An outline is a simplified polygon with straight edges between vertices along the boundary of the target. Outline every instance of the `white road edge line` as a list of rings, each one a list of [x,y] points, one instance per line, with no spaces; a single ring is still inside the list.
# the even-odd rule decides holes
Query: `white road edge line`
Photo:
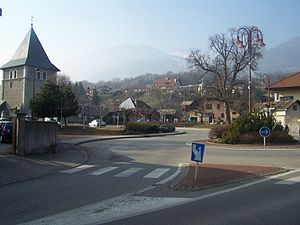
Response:
[[[296,177],[295,177],[283,180],[276,182],[275,183],[275,184],[284,185],[293,185],[300,182],[300,176]]]
[[[61,213],[51,216],[42,218],[24,223],[27,225],[42,225],[65,224],[101,224],[120,220],[135,216],[141,215],[152,212],[193,202],[242,189],[261,183],[269,181],[273,179],[277,179],[284,176],[295,173],[300,172],[300,168],[296,170],[281,174],[276,175],[227,189],[208,194],[194,198],[175,198],[153,197],[136,196],[135,194],[127,194],[103,201]]]
[[[130,215],[131,214],[129,214],[125,216],[118,217],[117,215],[112,219],[103,221],[96,223],[92,223],[95,224],[100,224],[107,223],[124,219],[153,212],[173,207],[181,205],[190,203],[208,198],[231,192],[245,188],[261,183],[262,183],[288,175],[295,173],[300,172],[300,168],[295,170],[291,171],[285,173],[279,174],[273,176],[267,177],[263,179],[255,181],[238,186],[227,189],[212,193],[201,196],[194,198],[178,198],[178,201],[168,205],[162,206],[156,205],[151,209],[143,211],[136,211]]]

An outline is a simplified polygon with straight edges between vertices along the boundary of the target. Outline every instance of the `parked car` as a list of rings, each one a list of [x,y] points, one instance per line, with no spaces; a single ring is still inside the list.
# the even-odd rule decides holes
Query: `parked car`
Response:
[[[61,127],[61,123],[59,122],[57,117],[50,118],[46,117],[44,119],[45,122],[52,122],[57,123],[59,127]]]
[[[99,127],[102,126],[100,127],[106,126],[106,122],[102,120],[98,119],[94,119],[96,120],[92,120],[88,125],[91,127]]]
[[[143,117],[139,119],[135,122],[149,122],[150,120]]]
[[[10,121],[8,118],[0,117],[0,122]]]
[[[12,124],[13,122],[11,120],[0,118],[0,137],[1,135],[2,128],[5,124],[9,123]]]
[[[0,133],[1,137],[0,137],[2,142],[12,142],[13,130],[13,124],[11,121],[6,123],[1,124]]]

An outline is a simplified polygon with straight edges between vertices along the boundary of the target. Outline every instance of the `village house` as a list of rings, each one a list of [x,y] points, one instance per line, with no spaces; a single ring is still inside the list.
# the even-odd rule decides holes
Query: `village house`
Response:
[[[224,103],[223,103],[215,98],[201,97],[200,97],[188,105],[185,105],[185,117],[189,120],[187,121],[207,124],[208,123],[224,123],[226,120],[225,108]],[[239,113],[234,110],[230,109],[230,118],[232,122],[235,119],[239,116]]]
[[[278,101],[267,103],[259,103],[255,104],[254,109],[257,111],[266,112],[270,111],[276,120],[281,123],[281,124],[284,128],[287,125],[291,134],[297,134],[299,131],[299,124],[298,120],[300,117],[300,102],[299,100],[295,100],[289,99],[291,100],[282,101]]]
[[[159,120],[159,115],[156,110],[154,110],[148,105],[144,102],[135,98],[128,98],[119,105],[118,110],[118,115],[123,118],[124,123],[137,121],[138,122],[151,121],[155,121]]]
[[[296,99],[300,100],[300,72],[297,73],[292,75],[277,82],[273,83],[270,87],[270,92],[271,90],[274,94],[274,100],[276,101],[291,100],[289,99],[296,100]]]
[[[269,89],[273,94],[274,98],[274,102],[257,103],[254,107],[255,110],[268,112],[272,114],[278,122],[280,122],[284,127],[287,125],[291,134],[297,135],[299,134],[300,120],[300,72],[294,74],[276,82],[270,85]]]
[[[173,93],[177,87],[182,85],[181,82],[182,81],[178,78],[172,78],[166,77],[166,78],[158,80],[157,79],[154,83],[154,88],[158,89],[159,90],[163,93]]]

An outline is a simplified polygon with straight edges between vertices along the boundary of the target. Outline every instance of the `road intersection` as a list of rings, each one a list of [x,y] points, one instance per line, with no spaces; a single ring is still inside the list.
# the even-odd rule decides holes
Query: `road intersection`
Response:
[[[211,223],[200,214],[195,214],[193,218],[186,218],[190,215],[188,210],[199,210],[199,205],[206,205],[215,201],[217,205],[209,210],[219,210],[220,203],[225,213],[232,206],[219,201],[225,196],[229,198],[237,198],[237,204],[243,204],[244,198],[248,198],[244,207],[254,204],[247,194],[253,191],[256,201],[261,202],[265,201],[275,204],[269,210],[276,212],[275,206],[279,205],[278,193],[287,198],[282,204],[288,207],[299,207],[292,197],[292,193],[299,191],[300,166],[298,160],[300,155],[300,151],[296,149],[280,150],[242,150],[211,148],[206,149],[204,161],[209,164],[215,163],[227,165],[234,164],[279,167],[283,167],[291,171],[273,177],[263,176],[255,180],[245,180],[198,191],[175,190],[169,187],[171,183],[180,182],[189,173],[186,169],[190,162],[191,148],[185,143],[205,138],[208,130],[183,130],[187,133],[183,135],[156,137],[144,137],[127,139],[99,140],[88,138],[80,139],[86,143],[75,147],[76,156],[81,155],[81,160],[73,158],[65,151],[57,154],[66,154],[64,160],[42,156],[27,158],[39,166],[43,165],[54,170],[46,176],[41,176],[37,179],[30,178],[21,182],[0,185],[1,190],[0,199],[3,204],[1,211],[1,220],[6,224],[101,224],[105,223],[114,224],[201,224],[222,224],[224,218]],[[300,213],[292,211],[285,215],[294,217],[285,224],[292,224]],[[169,211],[175,215],[170,220]],[[202,209],[208,215],[213,212]],[[184,217],[187,223],[182,223],[181,217]],[[229,219],[227,224],[236,223]],[[18,161],[18,157],[10,157]],[[177,167],[181,163],[186,166]],[[183,213],[177,213],[180,208]],[[251,215],[259,212],[255,210]],[[263,195],[267,191],[269,195]],[[243,196],[238,200],[239,195]]]

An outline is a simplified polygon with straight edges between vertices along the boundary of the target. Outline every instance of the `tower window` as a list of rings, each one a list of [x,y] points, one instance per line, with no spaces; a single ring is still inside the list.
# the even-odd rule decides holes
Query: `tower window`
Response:
[[[14,77],[16,80],[17,76],[17,70],[14,70]]]
[[[43,78],[41,79],[46,80],[47,80],[47,72],[43,72]]]
[[[13,75],[13,71],[9,71],[9,79],[12,79]]]
[[[36,79],[40,80],[41,78],[41,76],[40,71],[36,71]]]

